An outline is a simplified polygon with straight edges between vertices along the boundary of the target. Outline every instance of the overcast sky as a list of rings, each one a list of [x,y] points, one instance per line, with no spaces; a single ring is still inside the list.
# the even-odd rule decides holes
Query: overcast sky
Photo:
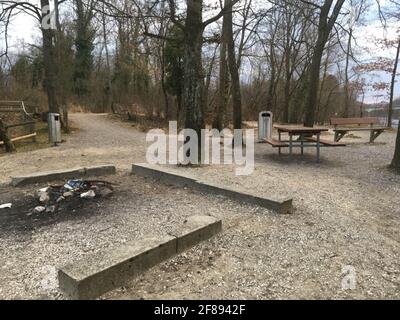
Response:
[[[386,30],[382,26],[378,16],[376,8],[372,8],[363,26],[357,27],[355,34],[358,47],[357,52],[357,58],[361,61],[366,62],[374,59],[378,57],[384,57],[393,59],[395,56],[395,49],[388,50],[384,50],[375,44],[375,40],[381,38],[395,39],[398,35],[397,32],[400,28],[400,23],[391,23]],[[22,49],[23,43],[33,43],[40,36],[38,23],[32,18],[22,14],[14,18],[10,28],[9,37],[10,51],[16,53]],[[388,100],[386,92],[373,92],[372,90],[367,93],[366,100],[367,103],[379,102],[383,100]],[[377,82],[381,81],[390,82],[391,75],[383,73],[377,73],[366,76],[366,79],[370,82]],[[396,92],[395,96],[400,96],[400,80],[396,85]],[[39,0],[28,0],[33,3],[39,3]],[[0,43],[0,48],[4,46]]]

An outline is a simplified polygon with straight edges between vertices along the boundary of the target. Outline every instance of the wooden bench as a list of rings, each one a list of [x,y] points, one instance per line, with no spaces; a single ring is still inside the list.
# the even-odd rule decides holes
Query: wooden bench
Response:
[[[34,113],[29,113],[26,106],[23,101],[0,101],[0,115],[3,113],[11,113],[22,114],[23,122],[6,125],[2,122],[0,128],[1,132],[0,135],[4,141],[0,141],[0,146],[5,145],[7,150],[14,150],[13,142],[31,138],[34,143],[37,135],[34,118]],[[11,138],[7,130],[18,127],[27,127],[27,131],[24,135],[12,138]],[[34,112],[35,112],[39,109],[35,109]]]
[[[384,131],[389,128],[381,126],[375,126],[380,124],[379,118],[368,117],[370,118],[334,118],[330,119],[330,123],[334,126],[335,137],[334,141],[339,142],[348,132],[353,131],[370,131],[370,143],[373,143]]]
[[[269,144],[273,147],[276,148],[289,147],[289,144],[285,143],[275,139],[266,138],[266,139],[262,140],[266,143]]]
[[[330,140],[320,139],[320,143],[324,146],[331,147],[345,147],[346,145],[345,143],[329,141]],[[307,137],[306,140],[312,142],[317,142],[317,138],[313,137]]]
[[[34,138],[37,136],[37,132],[33,133],[22,136],[14,138],[10,138],[11,142],[15,142],[20,141],[25,139]],[[0,141],[0,146],[4,145],[4,141]]]

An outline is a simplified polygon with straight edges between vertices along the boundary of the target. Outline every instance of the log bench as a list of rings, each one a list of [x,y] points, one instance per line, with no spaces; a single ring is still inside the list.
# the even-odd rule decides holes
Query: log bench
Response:
[[[371,117],[367,118],[334,118],[330,119],[330,123],[334,126],[335,137],[333,141],[338,142],[348,133],[354,131],[370,131],[370,143],[374,143],[374,142],[384,131],[388,129],[387,127],[379,126],[380,122],[378,118]]]

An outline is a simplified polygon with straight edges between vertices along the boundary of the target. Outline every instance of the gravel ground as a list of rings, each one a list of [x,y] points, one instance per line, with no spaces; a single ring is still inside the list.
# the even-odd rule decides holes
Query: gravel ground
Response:
[[[107,296],[111,298],[192,298],[275,299],[292,298],[297,299],[400,298],[400,208],[398,204],[400,196],[400,177],[386,168],[392,157],[395,133],[389,132],[380,137],[375,145],[367,144],[368,136],[364,134],[345,139],[349,147],[334,149],[323,149],[322,164],[316,164],[313,152],[309,150],[304,157],[296,156],[291,162],[287,156],[278,157],[273,149],[262,144],[256,147],[256,170],[251,176],[243,177],[235,176],[233,167],[171,168],[166,169],[190,176],[262,195],[286,195],[294,198],[295,213],[290,216],[265,215],[258,213],[238,219],[233,225],[225,225],[225,231],[213,240],[202,244],[172,261],[164,264],[136,280],[125,288]],[[355,270],[356,289],[348,291],[342,291],[343,269],[350,266]]]
[[[0,270],[0,298],[35,298],[39,297],[62,298],[56,287],[55,267],[102,249],[150,234],[168,232],[168,228],[192,214],[209,214],[223,219],[224,229],[220,235],[167,262],[161,264],[125,286],[102,297],[106,299],[177,298],[215,299],[234,298],[274,299],[295,298],[317,299],[364,298],[400,299],[400,255],[399,246],[400,208],[398,204],[400,192],[400,177],[386,168],[392,157],[395,133],[390,131],[381,136],[374,145],[367,144],[368,136],[362,133],[343,140],[349,144],[346,148],[322,149],[322,164],[316,164],[313,151],[307,150],[305,157],[295,156],[291,162],[287,156],[277,157],[277,151],[265,145],[256,145],[256,169],[250,177],[236,177],[232,166],[189,168],[167,168],[198,178],[263,195],[286,195],[294,197],[294,215],[281,216],[257,207],[243,204],[220,197],[197,194],[191,191],[159,184],[151,180],[128,176],[123,170],[130,168],[131,162],[143,162],[145,150],[144,134],[108,119],[103,115],[72,115],[75,126],[83,128],[60,147],[0,157],[5,173],[0,179],[6,183],[11,175],[64,167],[67,160],[71,167],[78,165],[113,163],[121,169],[115,178],[107,178],[121,183],[121,190],[110,201],[105,203],[92,215],[61,221],[26,232],[9,232],[1,234],[0,257],[5,262]],[[356,290],[342,291],[343,266],[355,267]],[[9,188],[1,188],[0,199],[12,196]],[[14,192],[31,192],[31,189],[18,189]]]
[[[29,219],[26,223],[28,228],[13,228],[9,225],[6,229],[0,216],[0,259],[4,262],[0,268],[0,299],[26,299],[49,298],[63,299],[63,295],[57,290],[56,267],[78,260],[87,255],[151,235],[164,235],[183,222],[188,216],[205,214],[204,207],[209,208],[206,213],[215,217],[226,218],[227,223],[247,212],[258,211],[269,214],[265,210],[228,201],[220,197],[196,195],[189,190],[159,184],[153,180],[122,174],[112,177],[101,178],[118,184],[112,197],[96,203],[96,208],[89,206],[87,211],[83,208],[71,214],[57,213],[57,215],[66,215],[51,223],[42,224]],[[32,193],[39,185],[12,190],[0,187],[0,202],[14,201]],[[20,214],[25,215],[30,208]],[[203,203],[198,207],[196,203]],[[6,211],[0,213],[5,215]]]
[[[134,162],[143,162],[145,159],[145,133],[131,129],[129,124],[118,122],[108,115],[102,114],[91,114],[79,113],[69,115],[74,128],[79,128],[78,131],[68,136],[68,140],[57,147],[53,147],[27,152],[16,153],[11,155],[4,154],[0,155],[0,184],[8,182],[11,176],[16,175],[29,174],[33,172],[59,169],[90,165],[99,165],[111,163],[115,165],[120,169],[128,170]]]

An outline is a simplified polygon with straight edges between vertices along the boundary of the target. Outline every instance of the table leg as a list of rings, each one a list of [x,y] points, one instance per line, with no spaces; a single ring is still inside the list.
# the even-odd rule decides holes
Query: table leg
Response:
[[[322,134],[318,133],[317,136],[317,161],[319,164],[320,160],[320,135]]]
[[[304,153],[304,143],[305,142],[301,141],[301,154],[303,157]],[[300,138],[303,139],[303,137]]]
[[[289,149],[290,159],[292,159],[293,153],[293,134],[291,133],[289,133],[290,140],[289,145]]]
[[[281,133],[279,130],[278,134],[279,136],[279,140],[281,143]],[[279,147],[279,155],[281,155],[281,147]]]

